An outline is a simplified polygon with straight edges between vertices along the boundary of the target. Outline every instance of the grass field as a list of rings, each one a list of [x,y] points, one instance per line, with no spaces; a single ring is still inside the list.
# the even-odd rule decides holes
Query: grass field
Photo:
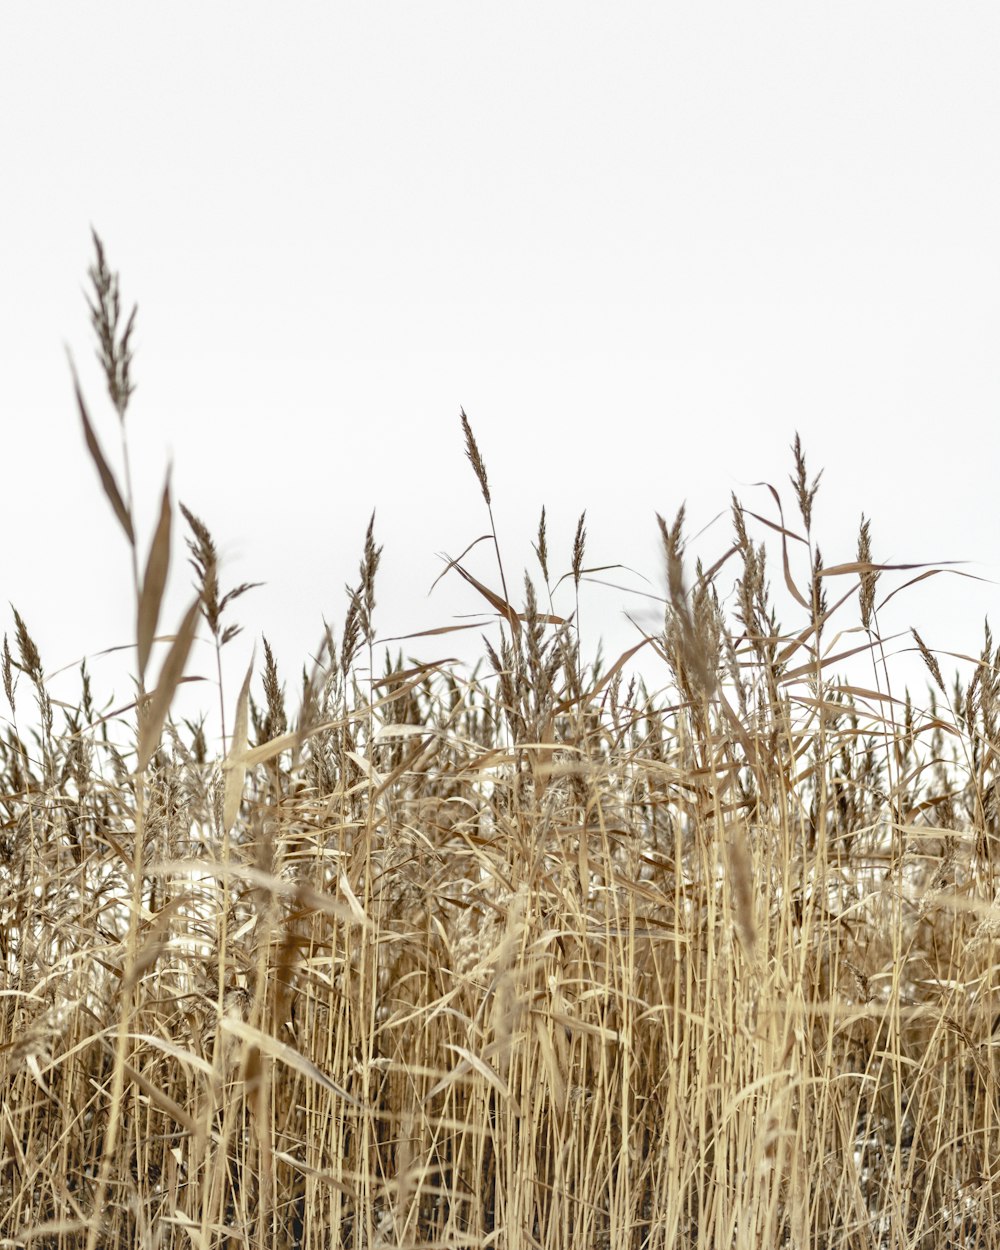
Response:
[[[126,439],[120,468],[106,460],[78,385],[79,414],[100,484],[130,544],[135,595],[135,703],[103,720],[83,671],[78,708],[54,707],[29,626],[15,611],[1,659],[9,717],[0,740],[0,1248],[491,1247],[506,1250],[997,1247],[1000,1126],[993,1029],[1000,1016],[997,763],[1000,658],[989,635],[969,683],[950,686],[917,636],[928,670],[926,709],[895,687],[879,641],[879,606],[911,573],[874,564],[867,522],[854,553],[825,563],[812,531],[813,481],[796,438],[790,495],[763,526],[732,500],[733,547],[712,570],[685,563],[683,517],[659,522],[668,590],[662,629],[644,642],[668,693],[651,694],[624,656],[603,671],[580,656],[573,619],[587,554],[583,519],[567,560],[549,551],[542,517],[533,574],[515,580],[495,539],[487,464],[464,412],[460,431],[491,528],[497,572],[489,585],[455,562],[495,618],[474,671],[429,665],[378,646],[374,621],[380,548],[370,526],[343,623],[314,666],[282,668],[267,645],[239,691],[219,688],[225,757],[210,758],[203,723],[169,714],[196,631],[222,651],[239,631],[242,586],[228,588],[209,526],[171,499],[132,499]],[[110,400],[127,431],[132,330],[97,238],[90,308]],[[181,621],[159,620],[171,553],[189,555],[199,592]],[[778,622],[767,582],[771,566],[794,602],[795,620]],[[838,679],[851,652],[868,663],[865,687]],[[148,552],[136,542],[139,515],[158,517]],[[723,572],[737,599],[724,606],[715,586]]]

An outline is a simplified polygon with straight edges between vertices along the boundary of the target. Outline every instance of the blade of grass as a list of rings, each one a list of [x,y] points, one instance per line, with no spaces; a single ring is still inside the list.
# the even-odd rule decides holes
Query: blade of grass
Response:
[[[251,658],[238,699],[235,721],[226,764],[227,768],[225,784],[223,825],[225,833],[229,833],[235,824],[241,803],[247,767],[246,754],[248,727],[248,701],[254,662]],[[294,740],[295,735],[288,735]]]
[[[135,545],[134,529],[130,515],[114,477],[103,454],[89,418],[72,357],[69,361],[73,379],[74,389],[88,450],[97,468],[104,491],[131,545]]]
[[[185,664],[195,635],[200,607],[200,599],[195,599],[188,609],[164,663],[157,686],[140,711],[140,731],[137,769],[140,773],[145,769],[157,748],[167,714],[174,694],[181,681]]]
[[[140,682],[144,676],[156,630],[169,567],[171,525],[170,474],[168,469],[167,479],[164,487],[158,524],[150,549],[142,582],[137,617],[137,639]]]

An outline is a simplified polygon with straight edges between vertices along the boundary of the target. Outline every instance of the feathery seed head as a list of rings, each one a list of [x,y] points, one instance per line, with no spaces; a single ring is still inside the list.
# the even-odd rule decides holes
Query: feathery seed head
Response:
[[[879,575],[877,571],[868,569],[861,572],[860,579],[859,601],[863,626],[866,630],[870,630],[874,609],[875,590]],[[859,564],[872,564],[872,557],[870,523],[862,513],[857,552],[857,560]]]
[[[491,498],[486,469],[479,450],[469,422],[463,408],[461,412],[461,420],[466,442],[466,454],[475,472],[481,488],[484,499],[488,506],[491,506]]]

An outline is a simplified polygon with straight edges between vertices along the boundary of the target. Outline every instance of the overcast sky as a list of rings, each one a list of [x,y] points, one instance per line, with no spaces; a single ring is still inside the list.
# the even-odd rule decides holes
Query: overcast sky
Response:
[[[587,509],[588,565],[627,564],[609,581],[662,591],[656,516],[687,504],[692,550],[713,561],[730,543],[729,493],[774,516],[764,479],[786,494],[796,429],[813,472],[825,469],[813,526],[828,564],[853,558],[861,512],[871,517],[876,559],[965,560],[980,578],[1000,578],[997,490],[1000,319],[999,8],[992,3],[465,3],[7,4],[0,15],[3,198],[0,202],[0,413],[3,419],[3,594],[25,617],[50,671],[133,637],[128,551],[84,449],[64,348],[72,350],[108,457],[120,465],[117,425],[99,381],[83,294],[94,225],[138,315],[129,438],[143,543],[148,542],[168,461],[176,495],[209,524],[224,558],[223,581],[266,582],[236,605],[247,632],[230,649],[238,669],[263,631],[291,684],[328,618],[338,632],[372,508],[384,552],[376,624],[383,637],[446,624],[483,606],[454,574],[427,597],[445,552],[455,556],[486,529],[485,509],[463,449],[458,411],[465,406],[487,465],[509,582],[519,586],[543,503],[548,511],[552,568],[566,571],[578,514]],[[933,579],[894,601],[888,627],[918,625],[934,649],[977,650],[998,587],[951,577]],[[584,596],[584,651],[602,634],[614,655],[637,639],[625,610],[654,625],[644,599],[602,588]],[[190,580],[176,549],[167,625],[180,618]],[[447,636],[406,647],[424,660],[457,653]],[[484,546],[469,564],[491,586],[498,579]],[[111,660],[93,660],[98,685],[118,680]]]

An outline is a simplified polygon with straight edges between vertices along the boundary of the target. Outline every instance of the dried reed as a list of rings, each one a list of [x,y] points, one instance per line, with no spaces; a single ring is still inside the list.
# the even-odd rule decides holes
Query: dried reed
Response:
[[[996,958],[998,656],[989,633],[972,681],[947,698],[938,659],[913,632],[936,686],[928,711],[891,694],[875,591],[893,571],[873,562],[870,523],[862,517],[856,561],[826,567],[812,534],[815,493],[797,437],[792,483],[803,526],[765,517],[799,619],[780,625],[767,581],[767,551],[734,498],[732,548],[688,583],[683,514],[660,524],[667,576],[663,629],[642,641],[662,666],[665,690],[654,694],[621,658],[604,672],[581,661],[573,617],[557,615],[544,510],[535,547],[549,602],[542,612],[528,577],[520,610],[508,595],[485,464],[464,411],[464,444],[489,512],[500,590],[450,561],[498,615],[487,677],[389,654],[376,678],[374,517],[339,645],[330,631],[294,711],[266,639],[260,705],[253,699],[254,665],[237,698],[223,760],[209,760],[201,723],[174,723],[169,709],[201,618],[220,652],[240,627],[222,616],[249,585],[221,594],[215,544],[206,525],[183,505],[198,594],[174,635],[154,688],[145,687],[170,560],[172,501],[166,482],[150,551],[140,560],[125,436],[134,312],[121,332],[118,285],[97,236],[91,311],[109,393],[123,431],[123,486],[104,454],[78,383],[75,392],[88,450],[132,552],[139,690],[133,725],[96,718],[85,668],[78,708],[54,708],[29,627],[16,612],[1,664],[11,718],[0,744],[0,1245],[14,1247],[503,1247],[508,1250],[995,1246],[1000,1137],[993,1035],[1000,1007]],[[873,664],[870,689],[835,677],[838,664],[867,651]],[[567,572],[577,611],[586,537],[581,515]],[[861,625],[823,644],[859,594]],[[738,564],[734,607],[719,598],[719,573]],[[30,684],[37,724],[18,688]]]

